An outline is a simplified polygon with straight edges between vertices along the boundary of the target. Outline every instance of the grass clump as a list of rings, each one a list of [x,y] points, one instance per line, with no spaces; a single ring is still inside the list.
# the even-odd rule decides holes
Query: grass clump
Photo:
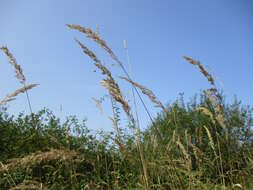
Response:
[[[67,25],[68,28],[73,29],[85,34],[87,38],[94,41],[107,52],[110,57],[119,65],[123,72],[124,76],[119,78],[128,82],[132,88],[132,98],[133,106],[126,100],[124,93],[112,72],[86,45],[78,40],[75,40],[83,52],[90,57],[96,68],[100,70],[103,77],[101,84],[109,94],[102,97],[109,97],[112,107],[112,115],[111,120],[115,130],[111,132],[98,132],[90,131],[86,126],[85,120],[81,122],[77,120],[75,116],[68,117],[65,121],[61,121],[50,111],[46,109],[27,115],[21,114],[16,117],[9,115],[2,105],[0,115],[0,189],[169,189],[251,189],[253,173],[253,133],[252,129],[253,123],[252,107],[244,106],[236,99],[232,104],[226,103],[224,96],[217,88],[213,78],[200,63],[192,58],[185,56],[185,60],[198,67],[200,71],[210,84],[210,88],[197,95],[190,102],[185,102],[182,94],[173,104],[165,106],[150,89],[134,81],[121,62],[106,42],[95,32],[88,28],[77,25]],[[21,68],[7,48],[1,47],[15,69],[16,75],[24,87],[1,101],[6,103],[20,93],[26,91],[36,85],[25,85],[25,78]],[[150,119],[150,124],[141,132],[136,102],[137,97],[140,101]],[[152,117],[141,95],[147,96],[152,103],[161,110],[156,117]],[[128,124],[120,124],[122,110],[128,120]],[[93,98],[100,111],[102,110],[102,100]]]

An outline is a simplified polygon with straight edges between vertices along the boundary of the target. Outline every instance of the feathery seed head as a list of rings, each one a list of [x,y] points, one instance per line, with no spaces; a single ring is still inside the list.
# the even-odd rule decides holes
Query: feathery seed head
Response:
[[[8,58],[10,64],[14,66],[15,72],[16,74],[16,78],[23,84],[25,83],[25,79],[26,80],[22,70],[21,66],[17,64],[17,62],[15,58],[9,50],[7,46],[2,46],[1,48],[0,46],[0,50],[1,50],[5,53]]]

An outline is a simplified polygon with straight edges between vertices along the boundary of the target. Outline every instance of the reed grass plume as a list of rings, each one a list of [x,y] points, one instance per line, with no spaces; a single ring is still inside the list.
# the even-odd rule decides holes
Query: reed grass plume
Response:
[[[189,159],[189,155],[186,150],[180,139],[180,138],[179,136],[176,142],[176,143],[179,147],[183,154],[186,159]]]
[[[71,24],[67,24],[67,26],[68,28],[76,30],[82,33],[86,34],[87,38],[91,39],[99,44],[112,58],[113,59],[122,67],[123,67],[123,65],[111,49],[107,44],[98,34],[98,33],[92,31],[92,29],[88,28],[78,25]]]
[[[209,74],[201,64],[200,61],[197,61],[188,56],[184,56],[184,59],[190,63],[190,64],[197,65],[199,68],[202,74],[205,76],[212,86],[214,86],[213,88],[208,88],[210,89],[205,90],[205,93],[208,98],[214,106],[216,114],[216,116],[215,116],[208,110],[204,108],[199,108],[199,110],[200,110],[211,117],[212,122],[214,123],[214,116],[216,120],[217,120],[221,127],[225,129],[226,127],[225,121],[223,116],[222,113],[222,109],[223,109],[221,104],[222,102],[222,97],[215,86],[214,79],[213,78],[210,73]]]
[[[127,71],[122,63],[114,53],[110,47],[107,44],[98,34],[99,33],[94,32],[89,28],[83,27],[79,25],[69,24],[67,24],[67,26],[68,28],[76,30],[82,33],[86,34],[87,38],[88,38],[94,41],[100,45],[110,56],[114,61],[116,61],[123,71],[127,78],[131,80],[131,79]],[[153,124],[153,120],[151,114],[150,114],[148,109],[139,93],[136,88],[137,87],[133,86],[135,91],[139,98],[145,110]]]
[[[136,87],[142,91],[142,93],[146,95],[151,101],[152,102],[154,103],[156,107],[158,107],[162,109],[164,113],[166,113],[166,109],[165,108],[161,102],[162,101],[159,101],[155,95],[151,90],[147,88],[142,85],[139,84],[128,78],[124,77],[119,77],[122,79],[128,82]]]
[[[102,73],[102,74],[106,76],[107,77],[100,82],[102,86],[103,86],[108,90],[110,94],[114,99],[115,101],[119,102],[122,106],[123,109],[129,118],[131,116],[130,109],[130,107],[128,103],[123,96],[119,86],[113,78],[111,73],[107,67],[101,63],[101,62],[93,52],[87,48],[84,44],[77,40],[76,41],[80,46],[85,54],[86,54],[95,62],[94,64]]]
[[[210,117],[211,120],[214,125],[216,123],[212,112],[208,109],[204,107],[200,107],[196,109],[201,112]]]
[[[24,84],[26,79],[23,73],[21,66],[17,64],[17,62],[15,58],[9,50],[7,46],[2,46],[1,48],[0,46],[0,50],[1,50],[5,53],[8,58],[10,64],[14,66],[15,71],[16,75],[16,78],[23,84]]]
[[[190,63],[190,64],[197,65],[201,72],[207,79],[210,83],[212,85],[214,85],[214,80],[212,76],[210,76],[212,75],[208,73],[205,68],[201,65],[200,61],[197,61],[191,58],[192,57],[184,56],[184,59]]]
[[[212,137],[211,133],[208,128],[204,125],[205,126],[203,126],[207,134],[211,147],[213,150],[216,157],[218,157],[216,152],[215,147],[214,141]]]
[[[148,189],[148,179],[147,168],[145,163],[144,156],[140,142],[139,131],[137,128],[135,120],[131,112],[131,109],[128,103],[125,99],[122,94],[119,86],[115,81],[111,73],[101,62],[92,51],[91,51],[83,44],[80,41],[76,40],[76,41],[80,46],[83,50],[83,52],[89,56],[95,63],[94,63],[97,68],[102,71],[102,74],[108,76],[104,79],[100,81],[101,85],[105,87],[109,92],[110,96],[117,102],[120,103],[129,120],[136,131],[137,143],[138,148],[140,153],[141,160],[143,168],[145,185],[145,189]],[[129,79],[131,78],[129,76],[123,65],[112,51],[107,45],[104,40],[100,39],[100,38],[97,33],[93,32],[90,28],[87,29],[78,25],[67,25],[69,28],[78,30],[81,32],[86,34],[88,38],[90,38],[95,41],[103,47],[110,55],[120,66],[123,70]],[[138,92],[135,87],[136,91],[142,102],[143,102]],[[147,107],[144,104],[145,108]]]
[[[21,93],[25,93],[26,91],[31,89],[39,85],[37,84],[31,84],[27,85],[23,87],[18,89],[14,92],[6,96],[4,99],[0,100],[0,105],[3,105],[15,99],[16,97],[17,96]]]
[[[215,109],[216,114],[215,118],[223,129],[227,128],[226,127],[225,120],[222,114],[223,110],[223,108],[221,104],[222,99],[219,94],[218,94],[216,89],[214,89],[210,88],[212,89],[208,89],[204,91],[205,95],[206,95],[213,105]]]

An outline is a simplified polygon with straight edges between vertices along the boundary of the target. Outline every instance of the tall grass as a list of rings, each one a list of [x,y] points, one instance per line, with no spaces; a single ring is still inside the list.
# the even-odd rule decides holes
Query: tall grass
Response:
[[[70,117],[62,124],[49,110],[43,110],[29,117],[21,114],[17,119],[11,117],[3,110],[0,114],[0,141],[3,145],[0,160],[0,188],[5,189],[169,189],[250,189],[253,170],[253,134],[252,130],[253,122],[252,109],[248,107],[243,107],[237,102],[231,105],[225,103],[224,96],[217,88],[213,77],[200,62],[184,55],[185,60],[198,68],[200,72],[210,83],[210,87],[201,94],[199,99],[195,99],[186,105],[182,96],[174,104],[165,106],[150,89],[132,79],[126,67],[109,46],[107,42],[89,28],[68,24],[67,27],[85,34],[88,39],[96,42],[122,69],[124,76],[115,78],[111,69],[101,62],[99,57],[82,42],[76,39],[75,40],[85,55],[90,58],[103,77],[101,84],[108,92],[112,110],[112,117],[110,117],[114,129],[113,133],[100,132],[98,138],[91,133],[84,123],[80,123],[75,117]],[[24,86],[1,101],[3,105],[10,101],[20,93],[25,92],[37,85],[24,85],[25,79],[21,68],[7,48],[1,48],[8,57],[16,72],[16,76]],[[151,121],[151,125],[141,132],[139,121],[139,115],[136,103],[138,97]],[[126,99],[124,93],[117,80],[125,80],[132,87],[133,109]],[[161,112],[153,119],[142,97],[146,96],[154,106],[160,108]],[[129,124],[124,127],[118,124],[121,116],[119,109],[123,111],[127,117]],[[103,112],[101,100],[93,98],[99,110]]]

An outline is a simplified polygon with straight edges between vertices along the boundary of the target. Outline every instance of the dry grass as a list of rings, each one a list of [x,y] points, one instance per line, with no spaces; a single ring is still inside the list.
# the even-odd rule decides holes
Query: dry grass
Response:
[[[125,98],[120,87],[112,75],[111,71],[103,64],[93,51],[89,49],[77,39],[76,41],[85,54],[89,56],[105,78],[101,81],[101,85],[105,87],[109,93],[113,108],[113,103],[120,104],[132,125],[135,132],[136,144],[139,162],[134,158],[135,154],[131,155],[131,150],[128,150],[127,144],[123,144],[120,134],[120,130],[114,112],[113,117],[109,117],[116,131],[116,138],[112,138],[119,147],[120,151],[131,161],[134,160],[134,165],[140,163],[136,170],[140,171],[140,179],[145,189],[150,189],[156,187],[162,188],[159,183],[163,180],[163,177],[172,177],[170,188],[178,189],[178,187],[184,187],[184,182],[186,182],[190,189],[195,188],[197,183],[202,183],[203,178],[201,171],[197,174],[192,169],[194,165],[201,168],[201,163],[206,162],[204,163],[219,170],[218,175],[223,178],[223,185],[225,186],[221,152],[220,149],[219,135],[216,128],[217,122],[223,129],[227,128],[222,114],[224,109],[221,104],[222,100],[220,95],[216,89],[214,80],[210,73],[207,72],[200,62],[186,56],[184,57],[191,65],[196,65],[212,86],[212,88],[206,90],[206,95],[215,109],[215,113],[204,107],[196,108],[210,117],[212,123],[210,125],[204,125],[194,129],[196,137],[191,130],[191,128],[183,129],[184,133],[176,128],[168,142],[165,146],[167,153],[160,152],[159,147],[163,151],[159,140],[156,135],[152,134],[149,139],[152,146],[151,149],[146,148],[144,153],[138,120],[138,116],[136,113],[136,120],[132,114],[131,108],[128,102]],[[49,135],[51,140],[60,146],[60,149],[52,149],[46,152],[36,152],[21,158],[9,160],[7,164],[0,163],[0,172],[6,173],[22,169],[30,168],[31,166],[52,161],[66,161],[68,164],[68,169],[71,170],[71,184],[72,180],[73,162],[80,162],[80,158],[76,151],[70,151],[70,127],[66,127],[65,136],[68,148],[64,148],[54,137]],[[146,87],[130,79],[129,75],[125,70],[124,66],[104,40],[95,32],[88,28],[77,25],[67,25],[70,29],[78,30],[97,43],[118,63],[125,73],[127,77],[119,77],[130,83],[138,94],[137,89],[147,96],[154,105],[162,109],[164,113],[168,112],[162,103],[152,91]],[[0,101],[0,106],[14,99],[18,94],[23,93],[37,86],[36,84],[25,85],[25,77],[21,68],[17,63],[15,59],[6,46],[0,48],[8,57],[9,61],[15,68],[16,77],[24,86]],[[35,181],[27,181],[27,180],[17,186],[14,181],[15,187],[11,189],[43,189],[42,183]],[[211,149],[207,151],[201,149],[201,145],[207,142],[209,142]],[[101,113],[102,111],[101,101],[94,98],[93,99]],[[151,171],[148,167],[153,164],[158,166],[156,169],[161,171]],[[152,178],[151,173],[165,172],[156,178]],[[150,161],[150,154],[146,151],[151,151],[155,159]],[[181,181],[181,173],[189,181]],[[232,187],[242,188],[241,184],[234,184]],[[96,155],[98,160],[101,161],[100,155]],[[126,43],[124,40],[124,47],[126,50]],[[204,130],[207,136],[202,135]],[[172,185],[172,183],[182,183]],[[176,155],[169,154],[173,152]],[[214,157],[215,156],[214,160],[209,159]],[[80,175],[76,173],[73,176]],[[220,163],[217,162],[219,157]],[[157,184],[153,184],[157,180]],[[209,127],[214,125],[214,128]],[[159,153],[160,155],[153,154]]]
[[[130,107],[128,103],[124,98],[122,94],[121,90],[119,86],[114,79],[109,69],[104,65],[101,62],[93,52],[87,48],[84,44],[77,40],[76,40],[77,42],[80,46],[85,54],[86,54],[96,63],[94,63],[97,68],[102,72],[102,74],[106,76],[106,78],[101,81],[101,85],[105,87],[109,92],[109,93],[113,98],[115,101],[120,103],[123,109],[129,118],[130,117],[131,117]]]
[[[13,100],[15,100],[15,97],[19,95],[21,93],[25,93],[26,91],[31,89],[39,85],[37,84],[30,84],[28,85],[27,85],[23,87],[18,89],[12,93],[6,96],[4,99],[0,100],[0,105],[3,105]]]
[[[204,125],[205,126],[203,126],[207,134],[210,144],[211,147],[216,157],[218,157],[216,152],[215,147],[214,141],[212,137],[211,133],[208,128]]]
[[[76,41],[80,46],[85,54],[86,54],[96,63],[94,63],[97,68],[103,73],[101,74],[106,76],[106,78],[100,81],[101,85],[105,87],[108,91],[110,95],[113,99],[114,100],[120,104],[127,116],[132,125],[135,130],[136,137],[138,150],[139,150],[141,161],[143,167],[144,179],[145,189],[148,189],[149,185],[147,168],[144,156],[143,148],[142,148],[140,136],[140,131],[133,116],[131,112],[131,109],[128,103],[125,99],[123,95],[119,86],[114,79],[109,69],[106,68],[92,51],[87,48],[84,44],[77,40]],[[94,40],[96,42],[110,55],[112,59],[116,61],[123,70],[125,73],[128,79],[131,80],[128,74],[123,65],[117,57],[109,47],[103,39],[101,39],[97,33],[88,28],[82,27],[79,25],[72,25],[68,24],[67,26],[72,29],[74,29],[86,34],[86,36],[90,39]],[[137,91],[139,98],[140,96],[136,88],[135,87],[136,93]],[[116,130],[119,127],[115,126]]]
[[[0,50],[1,50],[5,53],[8,58],[9,62],[12,66],[14,66],[15,71],[16,75],[16,78],[23,84],[25,83],[26,79],[23,73],[21,66],[17,64],[17,62],[15,58],[9,50],[7,46],[2,46],[1,48],[0,46]]]
[[[82,33],[86,34],[87,38],[88,38],[98,43],[112,58],[114,60],[119,64],[119,66],[124,68],[123,64],[120,61],[109,46],[107,44],[98,34],[98,33],[92,31],[92,29],[88,28],[78,25],[71,24],[67,24],[67,26],[68,28],[76,30]]]
[[[214,85],[214,80],[212,76],[211,77],[211,73],[210,75],[206,70],[200,63],[200,61],[197,61],[187,56],[184,56],[184,59],[188,61],[190,64],[197,65],[201,72],[207,79],[210,83],[212,85]]]
[[[9,160],[9,163],[4,165],[1,165],[0,172],[11,171],[19,169],[26,169],[34,165],[39,164],[43,162],[48,162],[54,160],[64,161],[69,160],[73,158],[78,156],[76,152],[75,151],[71,151],[64,149],[51,149],[50,151],[46,152],[40,152],[33,153],[29,155],[22,158],[18,158]]]
[[[150,100],[150,101],[154,103],[156,107],[158,107],[162,109],[165,114],[166,112],[166,110],[162,103],[158,99],[152,91],[146,87],[143,87],[145,86],[139,84],[136,82],[135,82],[132,80],[125,77],[119,77],[122,79],[128,82],[136,87],[142,91],[142,93],[146,95]]]
[[[13,93],[9,95],[1,101],[0,105],[6,104],[7,103],[15,99],[16,96],[21,93],[25,93],[26,95],[27,100],[31,114],[33,113],[31,104],[29,96],[27,90],[28,90],[38,85],[36,84],[34,84],[26,85],[26,79],[22,69],[20,65],[18,65],[16,60],[15,58],[9,50],[7,46],[2,46],[1,48],[0,46],[0,50],[2,50],[8,58],[9,62],[14,68],[16,75],[16,77],[22,85],[24,87],[17,90]]]
[[[210,110],[204,107],[200,107],[195,110],[197,110],[201,111],[201,112],[210,117],[211,120],[213,124],[216,124],[213,114]]]
[[[37,181],[33,180],[24,180],[22,183],[16,186],[9,189],[10,190],[46,190],[47,188],[47,187],[43,185],[43,184]]]

